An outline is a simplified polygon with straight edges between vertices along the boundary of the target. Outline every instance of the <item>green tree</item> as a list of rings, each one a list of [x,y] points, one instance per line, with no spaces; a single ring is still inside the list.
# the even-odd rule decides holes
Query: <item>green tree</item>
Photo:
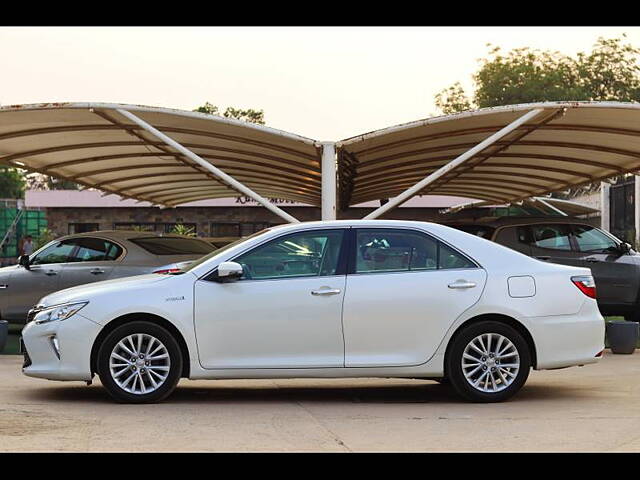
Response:
[[[265,123],[263,110],[247,109],[239,109],[232,107],[227,107],[222,115],[226,118],[231,118],[257,124],[264,125]],[[206,101],[205,104],[195,109],[194,111],[214,115],[220,115],[218,107]]]
[[[527,47],[514,49],[504,55],[499,47],[490,46],[488,58],[481,59],[478,71],[473,74],[474,90],[471,99],[464,91],[459,82],[435,95],[436,106],[445,114],[473,109],[513,104],[560,100],[607,101],[640,101],[640,67],[637,62],[640,49],[623,42],[626,37],[621,38],[606,39],[599,37],[590,53],[580,52],[574,58],[557,52],[536,50]]]
[[[23,173],[18,169],[7,167],[0,167],[0,198],[23,198],[24,196],[25,182]]]

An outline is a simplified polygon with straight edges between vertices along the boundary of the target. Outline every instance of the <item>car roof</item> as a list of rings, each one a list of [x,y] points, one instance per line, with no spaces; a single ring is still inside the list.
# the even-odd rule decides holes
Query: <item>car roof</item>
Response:
[[[123,230],[100,230],[98,231],[86,232],[75,234],[70,234],[59,238],[94,237],[103,237],[110,238],[114,240],[129,240],[133,238],[165,237],[180,238],[186,238],[200,240],[200,238],[168,233],[149,232],[145,231]]]
[[[589,224],[589,220],[566,216],[503,216],[501,217],[484,217],[473,219],[447,220],[441,223],[448,225],[473,225],[495,227],[514,225],[552,223]]]

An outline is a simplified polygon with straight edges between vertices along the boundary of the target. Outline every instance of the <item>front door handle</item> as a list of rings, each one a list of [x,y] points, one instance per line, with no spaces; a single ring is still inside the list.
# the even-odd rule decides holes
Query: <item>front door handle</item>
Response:
[[[476,282],[460,281],[456,281],[456,282],[449,284],[448,287],[452,289],[463,289],[472,288],[476,286]]]
[[[585,259],[588,262],[593,262],[591,263],[599,262],[599,260],[597,258],[593,257],[589,257]]]
[[[340,294],[342,290],[338,289],[332,289],[326,288],[328,289],[311,290],[311,294],[315,296],[324,295],[331,295]]]
[[[91,270],[90,269],[90,273],[95,275],[100,274],[106,273],[105,272],[105,270],[99,268],[95,268]]]
[[[537,256],[534,258],[544,261],[546,261],[550,260],[550,256]]]
[[[57,271],[53,270],[49,270],[45,272],[45,275],[50,276],[54,276],[58,274]]]

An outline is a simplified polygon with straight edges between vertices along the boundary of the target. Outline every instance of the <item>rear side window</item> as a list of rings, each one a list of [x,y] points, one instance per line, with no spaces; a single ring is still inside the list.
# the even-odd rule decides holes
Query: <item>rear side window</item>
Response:
[[[195,239],[171,237],[145,237],[141,238],[134,238],[128,240],[155,255],[184,255],[188,254],[203,255],[207,254],[215,250],[214,246],[201,240]]]
[[[414,271],[460,268],[476,268],[475,264],[463,255],[428,235],[413,231],[384,229],[357,229],[355,272],[360,273],[391,272]]]
[[[123,251],[121,247],[112,242],[97,238],[85,237],[75,240],[78,247],[74,254],[68,261],[73,262],[110,261],[119,257]]]
[[[530,245],[532,242],[531,233],[528,227],[518,226],[513,226],[511,227],[504,227],[499,230],[494,240],[497,243],[505,246],[522,253],[531,254]]]
[[[529,227],[532,235],[532,246],[540,248],[571,251],[570,237],[571,233],[569,226],[564,224],[543,224],[541,225],[532,225]]]

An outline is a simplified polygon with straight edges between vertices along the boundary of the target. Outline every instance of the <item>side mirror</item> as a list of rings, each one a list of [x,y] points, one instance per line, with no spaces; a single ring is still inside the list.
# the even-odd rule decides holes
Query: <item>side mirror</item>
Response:
[[[632,248],[630,244],[626,242],[622,242],[619,246],[619,250],[621,253],[622,254],[626,254],[630,253],[631,249]]]
[[[242,277],[244,272],[242,266],[235,262],[223,262],[218,266],[216,280],[217,281],[222,283],[236,281]]]
[[[18,263],[26,269],[28,270],[30,269],[29,256],[30,255],[20,255],[20,257],[18,259]]]

